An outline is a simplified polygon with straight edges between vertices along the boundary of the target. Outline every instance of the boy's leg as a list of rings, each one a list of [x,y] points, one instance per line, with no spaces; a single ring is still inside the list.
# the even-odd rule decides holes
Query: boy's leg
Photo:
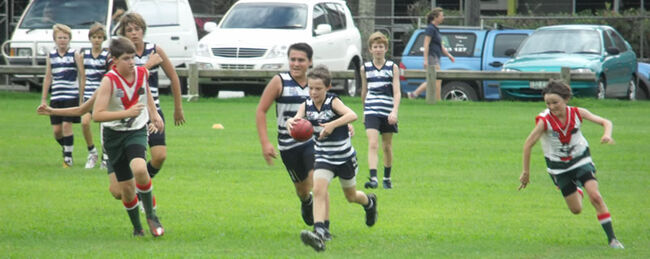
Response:
[[[151,156],[151,160],[147,163],[146,164],[147,172],[149,173],[150,177],[155,177],[155,175],[159,172],[162,167],[164,162],[166,159],[167,154],[165,145],[156,145],[150,147]]]
[[[392,164],[393,160],[392,141],[393,133],[383,133],[382,136],[383,158],[384,158],[384,168],[383,187],[386,189],[392,189],[391,174]]]
[[[120,200],[122,199],[121,188],[118,181],[117,180],[115,172],[111,172],[108,174],[109,178],[109,191],[114,198],[118,200]]]
[[[154,237],[162,236],[164,234],[164,230],[157,217],[154,208],[154,199],[152,182],[147,171],[147,166],[144,157],[145,150],[144,146],[138,145],[127,146],[127,156],[132,158],[129,165],[135,177],[137,191],[142,200],[142,205],[144,208],[150,231]]]
[[[611,216],[605,203],[599,191],[598,186],[598,182],[594,179],[590,179],[585,182],[584,185],[590,200],[596,211],[598,219],[606,234],[608,239],[608,243],[615,248],[623,248],[622,244],[616,240],[612,224]]]
[[[122,202],[126,210],[134,229],[133,234],[135,236],[140,236],[144,235],[143,229],[140,220],[138,205],[138,200],[135,194],[135,182],[132,177],[131,179],[122,181],[118,183],[121,193]]]
[[[346,198],[348,202],[352,203],[356,203],[362,205],[366,213],[366,225],[372,226],[376,223],[377,209],[376,196],[373,194],[366,194],[360,191],[356,190],[355,186],[348,183],[349,180],[355,182],[354,179],[350,180],[340,179],[343,190]]]
[[[86,164],[85,163],[85,168],[89,169],[94,167],[98,159],[98,154],[97,150],[94,145],[92,136],[91,127],[90,122],[91,124],[91,117],[90,113],[87,113],[82,116],[81,120],[82,128],[82,132],[85,140],[87,144],[87,148],[89,153]]]
[[[368,140],[368,165],[370,177],[369,182],[366,182],[364,186],[366,188],[377,188],[378,185],[377,176],[378,152],[379,130],[372,128],[367,128],[366,133]],[[369,119],[373,119],[375,118],[366,117]]]
[[[64,163],[69,167],[71,167],[73,163],[72,155],[73,151],[74,143],[74,139],[72,127],[72,122],[67,121],[63,121],[62,124],[63,143],[64,145]]]
[[[316,169],[314,172],[313,204],[314,226],[314,231],[301,231],[301,239],[303,243],[310,246],[317,251],[323,251],[325,248],[325,241],[329,235],[329,232],[325,223],[326,219],[326,215],[328,215],[328,190],[327,190],[329,183],[334,176],[332,171],[324,169]]]

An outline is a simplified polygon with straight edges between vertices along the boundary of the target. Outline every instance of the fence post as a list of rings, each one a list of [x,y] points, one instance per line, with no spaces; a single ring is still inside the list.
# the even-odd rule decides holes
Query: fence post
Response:
[[[198,64],[196,63],[190,63],[188,67],[188,75],[187,79],[188,91],[188,97],[187,101],[196,101],[199,99],[198,74],[199,76],[198,69]]]
[[[570,68],[568,67],[561,67],[560,79],[571,88],[571,81]]]
[[[429,64],[427,67],[427,76],[426,81],[427,79],[426,94],[426,102],[429,104],[435,104],[437,99],[436,94],[435,85],[436,87],[437,76],[436,72],[435,65]]]

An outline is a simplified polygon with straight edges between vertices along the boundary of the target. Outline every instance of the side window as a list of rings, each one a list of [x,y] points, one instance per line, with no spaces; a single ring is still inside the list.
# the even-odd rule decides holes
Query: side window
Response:
[[[469,57],[473,56],[476,40],[476,35],[469,33],[442,33],[442,39],[443,47],[451,54],[456,57]]]
[[[324,6],[327,13],[328,20],[330,24],[332,27],[332,31],[340,30],[344,28],[343,14],[340,13],[336,6],[338,4],[329,3],[325,3]]]
[[[339,4],[335,4],[337,9],[340,14],[343,28],[347,28],[347,20],[345,8],[344,6]]]
[[[509,57],[504,53],[509,49],[517,49],[523,40],[527,38],[528,35],[524,34],[500,34],[495,37],[493,52],[493,57]]]
[[[424,50],[423,46],[424,38],[425,36],[423,32],[417,36],[417,38],[409,51],[408,55],[411,56],[423,56],[423,52]]]
[[[607,30],[608,34],[610,35],[614,42],[616,46],[620,51],[620,52],[624,52],[628,50],[626,45],[623,39],[615,32],[611,30]]]
[[[613,47],[612,41],[611,40],[607,33],[603,31],[602,36],[603,36],[604,44],[605,49],[612,47]]]
[[[328,24],[326,15],[327,15],[326,11],[323,9],[322,5],[316,5],[314,6],[313,15],[313,29],[311,30],[315,30],[319,24]]]

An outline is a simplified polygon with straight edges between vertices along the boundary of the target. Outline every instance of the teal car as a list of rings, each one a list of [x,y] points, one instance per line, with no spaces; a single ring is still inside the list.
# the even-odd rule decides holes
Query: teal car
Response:
[[[592,72],[596,74],[597,81],[572,81],[571,86],[574,96],[595,97],[599,99],[610,98],[627,98],[634,99],[634,94],[637,88],[635,75],[637,68],[637,62],[636,55],[631,47],[616,30],[609,26],[603,25],[557,25],[538,28],[519,46],[518,50],[511,49],[510,53],[514,54],[514,58],[504,64],[502,71],[543,72],[560,72],[562,67],[569,67],[572,72]],[[538,100],[542,98],[541,91],[546,85],[547,81],[501,81],[500,86],[501,97],[505,99],[511,99]]]

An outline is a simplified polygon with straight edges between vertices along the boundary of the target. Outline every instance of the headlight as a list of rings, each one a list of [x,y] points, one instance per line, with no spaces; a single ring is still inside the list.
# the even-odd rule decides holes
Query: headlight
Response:
[[[207,44],[201,43],[199,43],[197,47],[196,54],[197,56],[206,57],[212,57],[212,54],[209,47],[208,48]]]
[[[286,45],[275,45],[268,53],[267,58],[272,58],[285,57],[287,54],[287,49],[288,49]]]
[[[264,64],[261,68],[261,69],[266,70],[278,70],[282,68],[283,64]]]
[[[577,69],[571,69],[571,72],[580,73],[589,73],[594,72],[590,69],[584,68],[581,68]]]
[[[509,68],[504,68],[500,71],[505,72],[520,72],[520,70]]]
[[[32,56],[32,52],[31,48],[16,48],[13,53],[14,53],[15,56],[22,57],[28,57]]]

